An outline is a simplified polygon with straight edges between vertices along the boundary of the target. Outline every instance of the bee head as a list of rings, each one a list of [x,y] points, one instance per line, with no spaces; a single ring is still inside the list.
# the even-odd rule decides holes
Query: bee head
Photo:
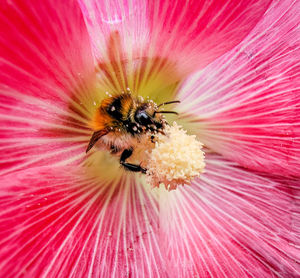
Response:
[[[157,107],[158,106],[147,103],[148,104],[141,105],[136,111],[134,117],[135,122],[140,126],[152,131],[163,128],[164,123],[165,121],[164,119],[161,115],[157,114]]]

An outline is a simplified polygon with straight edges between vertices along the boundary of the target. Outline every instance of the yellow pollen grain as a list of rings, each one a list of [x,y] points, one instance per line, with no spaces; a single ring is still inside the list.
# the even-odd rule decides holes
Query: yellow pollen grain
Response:
[[[146,162],[147,173],[146,176],[147,182],[154,187],[159,187],[160,184],[164,184],[167,190],[171,190],[176,189],[178,185],[190,184],[192,180],[204,172],[205,163],[204,161],[205,155],[202,149],[203,144],[197,140],[195,135],[187,135],[185,130],[184,130],[174,122],[172,126],[167,126],[164,130],[165,134],[157,134],[156,139],[155,146],[149,154],[148,160]]]

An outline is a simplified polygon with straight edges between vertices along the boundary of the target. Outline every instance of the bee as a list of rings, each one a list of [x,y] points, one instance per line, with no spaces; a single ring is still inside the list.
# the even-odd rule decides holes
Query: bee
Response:
[[[119,163],[127,170],[137,172],[146,173],[147,170],[139,165],[126,162],[127,159],[133,154],[134,148],[140,141],[141,137],[146,135],[150,135],[152,141],[155,137],[155,134],[162,133],[167,123],[163,115],[165,113],[169,113],[178,114],[174,111],[160,111],[159,108],[164,105],[174,103],[178,103],[181,101],[173,101],[165,102],[159,105],[150,100],[146,101],[141,97],[136,97],[128,93],[118,94],[104,99],[97,110],[96,114],[92,123],[93,133],[86,149],[86,153],[98,142],[101,147],[111,152],[111,154],[120,156]]]

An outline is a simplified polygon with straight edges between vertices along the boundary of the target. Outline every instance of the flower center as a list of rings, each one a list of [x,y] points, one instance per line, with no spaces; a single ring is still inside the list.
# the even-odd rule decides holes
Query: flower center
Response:
[[[177,184],[186,183],[195,176],[195,171],[203,168],[203,154],[199,145],[200,152],[197,159],[201,157],[201,168],[194,167],[186,168],[184,162],[180,165],[180,155],[176,158],[175,153],[182,154],[179,146],[187,143],[191,144],[191,141],[176,143],[176,136],[181,139],[179,130],[169,137],[173,140],[168,151],[166,146],[171,143],[165,138],[160,138],[160,143],[155,144],[150,142],[151,147],[146,148],[145,138],[149,141],[159,133],[163,133],[164,126],[162,112],[156,111],[157,107],[155,103],[161,103],[174,100],[176,92],[181,80],[175,63],[162,57],[146,57],[139,52],[129,58],[123,50],[119,34],[113,32],[107,46],[107,57],[96,64],[94,85],[88,96],[82,97],[79,101],[87,112],[85,116],[89,119],[89,128],[94,132],[90,140],[87,157],[83,162],[87,175],[98,178],[109,182],[117,179],[121,179],[123,175],[133,175],[134,171],[141,173],[134,174],[136,178],[144,178],[146,170],[142,165],[147,156],[152,163],[146,166],[150,169],[147,173],[148,179],[153,186],[165,182],[167,189],[175,188],[175,183],[171,184],[172,172]],[[167,172],[167,164],[157,163],[163,161],[163,155],[168,156],[169,170]],[[153,148],[153,156],[148,157],[145,153],[151,153]],[[124,168],[132,172],[123,171]],[[162,172],[166,175],[164,179]],[[159,153],[163,153],[160,158]],[[125,167],[120,168],[120,164]],[[140,95],[141,99],[136,96]]]
[[[202,144],[194,138],[196,136],[190,136],[174,122],[172,127],[168,125],[163,115],[166,113],[175,114],[177,112],[170,110],[163,110],[162,105],[169,105],[179,101],[171,101],[158,105],[151,100],[145,101],[143,97],[136,97],[128,93],[122,93],[114,96],[109,96],[103,100],[97,109],[95,115],[91,121],[90,125],[94,132],[90,140],[87,148],[87,152],[93,149],[92,153],[86,160],[85,165],[92,176],[98,176],[107,181],[118,178],[119,179],[125,174],[124,170],[146,174],[146,182],[153,187],[158,187],[162,183],[167,190],[171,190],[176,189],[178,185],[188,184],[196,177],[202,173],[205,165],[204,160],[204,154],[202,150]],[[139,178],[143,175],[135,173],[136,177]],[[113,156],[118,158],[113,160]],[[119,169],[121,165],[124,169]]]

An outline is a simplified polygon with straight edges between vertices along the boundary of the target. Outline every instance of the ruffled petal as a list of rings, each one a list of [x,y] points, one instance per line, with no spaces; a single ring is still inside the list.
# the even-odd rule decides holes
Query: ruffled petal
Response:
[[[25,1],[2,1],[0,9],[0,139],[1,156],[0,161],[0,174],[38,165],[68,164],[77,160],[83,156],[85,147],[89,139],[90,134],[86,128],[90,111],[79,102],[90,94],[90,88],[95,75],[93,61],[88,36],[79,6],[75,1]]]
[[[191,1],[179,0],[175,1],[152,0],[148,1],[138,0],[129,1],[125,0],[117,1],[80,0],[81,5],[93,43],[95,55],[99,62],[100,71],[105,73],[104,79],[111,82],[112,90],[124,90],[128,87],[134,91],[146,95],[145,90],[153,97],[157,95],[156,91],[169,97],[167,85],[173,84],[183,79],[190,72],[204,67],[218,57],[236,45],[247,35],[264,13],[270,1],[244,1],[240,0],[234,1],[201,1],[195,0]],[[150,90],[147,86],[137,86],[147,84],[151,86]],[[107,75],[110,70],[111,74]]]
[[[183,101],[182,112],[193,117],[191,129],[198,133],[203,143],[216,151],[248,168],[283,175],[300,175],[300,58],[300,31],[299,27],[300,19],[298,12],[300,8],[299,1],[284,1],[274,2],[263,18],[247,38],[236,48],[210,65],[204,70],[187,81],[181,92],[181,97]]]
[[[11,1],[2,1],[0,9],[0,86],[13,95],[15,90],[24,94],[55,101],[65,100],[77,91],[83,90],[81,86],[85,87],[84,81],[86,81],[94,70],[88,34],[85,25],[81,12],[77,2],[72,0],[63,1],[43,0],[15,0]]]
[[[26,277],[172,277],[175,272],[177,277],[296,277],[300,272],[298,263],[299,257],[296,247],[299,242],[299,189],[293,185],[293,181],[277,181],[248,172],[219,157],[207,154],[207,172],[192,185],[170,192],[162,188],[158,190],[152,189],[143,183],[138,183],[131,177],[117,179],[109,184],[87,177],[71,168],[44,168],[32,169],[4,177],[2,181],[0,206],[1,210],[0,225],[0,271],[6,277],[16,277],[21,274]]]

